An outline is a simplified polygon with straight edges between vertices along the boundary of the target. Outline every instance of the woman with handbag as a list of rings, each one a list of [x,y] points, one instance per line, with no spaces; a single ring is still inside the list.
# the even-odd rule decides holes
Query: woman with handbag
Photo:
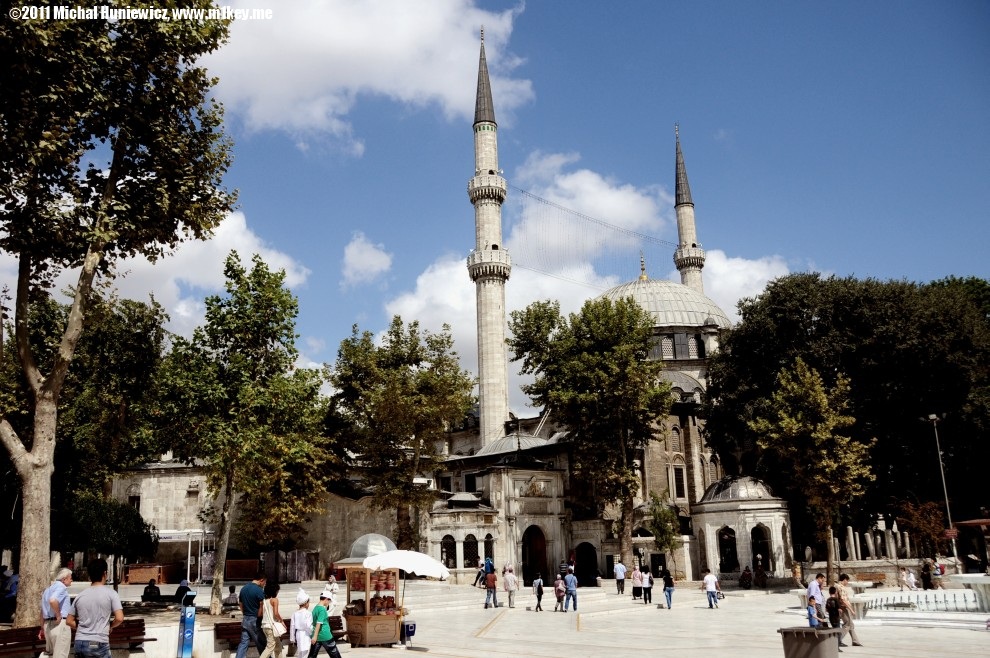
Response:
[[[269,582],[265,585],[264,592],[265,599],[262,603],[261,612],[261,628],[267,640],[264,651],[260,654],[259,658],[269,658],[274,651],[276,658],[282,658],[282,649],[281,636],[288,631],[278,609],[278,595],[280,588],[278,583]]]

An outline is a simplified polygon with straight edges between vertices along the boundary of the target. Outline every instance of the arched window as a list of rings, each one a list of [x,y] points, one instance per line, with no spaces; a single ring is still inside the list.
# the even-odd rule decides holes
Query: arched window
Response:
[[[490,533],[485,536],[485,545],[484,549],[485,555],[485,559],[490,558],[494,561],[494,549],[495,541],[492,535]]]
[[[678,452],[682,451],[681,440],[681,436],[679,428],[675,426],[676,427],[671,428],[670,437],[671,435],[670,447],[671,451]]]
[[[716,456],[712,456],[711,460],[709,464],[709,475],[710,483],[716,482],[718,479],[718,461]]]
[[[479,546],[478,541],[473,534],[468,534],[463,541],[463,552],[464,568],[473,568],[478,564],[479,552],[478,550]]]
[[[441,545],[441,561],[448,569],[452,569],[456,568],[456,545],[454,537],[451,535],[446,535],[442,538]]]
[[[739,565],[736,546],[736,533],[731,527],[723,527],[718,532],[718,545],[720,562],[719,569],[721,573],[733,572],[739,570]]]

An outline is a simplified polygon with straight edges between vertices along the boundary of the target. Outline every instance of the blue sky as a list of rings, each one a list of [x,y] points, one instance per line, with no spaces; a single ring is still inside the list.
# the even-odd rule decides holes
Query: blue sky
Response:
[[[129,263],[120,287],[127,296],[154,295],[168,307],[174,330],[186,333],[202,319],[202,298],[222,289],[222,260],[230,249],[260,254],[286,271],[301,308],[298,324],[303,363],[331,362],[352,324],[379,332],[396,312],[429,328],[451,323],[465,369],[475,371],[474,293],[463,262],[474,242],[473,213],[465,189],[473,170],[472,129],[480,25],[484,24],[499,132],[500,164],[510,185],[588,215],[665,240],[677,240],[673,218],[674,122],[679,122],[701,241],[708,252],[705,291],[733,317],[737,299],[757,294],[773,276],[808,270],[862,277],[927,281],[950,275],[990,277],[990,74],[990,4],[981,0],[837,2],[376,1],[265,2],[254,0],[233,6],[273,8],[273,20],[235,23],[230,44],[207,61],[221,82],[216,95],[225,102],[235,161],[226,182],[240,191],[240,206],[209,244],[186,245],[162,264]],[[511,189],[503,220],[507,246],[514,255],[559,249],[544,265],[555,277],[516,267],[506,289],[509,309],[552,296],[568,309],[639,273],[638,245],[601,249],[583,228],[560,236]],[[646,263],[651,277],[672,278],[671,247]],[[513,409],[526,414],[521,393],[512,394]]]

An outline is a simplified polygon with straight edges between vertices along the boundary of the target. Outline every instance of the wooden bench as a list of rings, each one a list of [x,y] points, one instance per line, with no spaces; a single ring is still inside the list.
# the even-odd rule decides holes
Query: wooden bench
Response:
[[[12,629],[0,630],[0,654],[3,658],[22,656],[33,658],[45,650],[46,644],[44,639],[39,638],[40,626],[32,626]],[[157,640],[145,634],[145,618],[128,618],[120,625],[111,629],[109,637],[111,650],[116,649],[137,650],[144,642]],[[75,631],[72,631],[72,641],[74,641]]]
[[[45,650],[45,640],[38,638],[40,627],[35,626],[0,630],[0,656],[29,656],[33,657]]]
[[[886,578],[886,574],[882,572],[865,572],[854,574],[854,579],[859,582],[871,582],[876,587],[883,586]]]
[[[132,650],[140,648],[144,642],[152,641],[156,641],[156,638],[146,636],[145,619],[140,617],[123,620],[122,624],[112,629],[109,636],[110,646],[111,649],[122,649],[124,648]],[[73,640],[75,634],[73,631]]]

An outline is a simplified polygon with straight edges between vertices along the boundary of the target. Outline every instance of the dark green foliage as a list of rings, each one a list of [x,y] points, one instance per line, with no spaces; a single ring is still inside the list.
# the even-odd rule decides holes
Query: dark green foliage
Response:
[[[947,414],[939,426],[954,512],[962,518],[978,512],[978,504],[987,498],[976,488],[986,463],[990,462],[988,385],[990,381],[990,327],[986,315],[986,282],[950,280],[927,285],[798,274],[772,281],[760,297],[740,301],[741,322],[722,337],[722,349],[710,362],[707,439],[719,452],[729,473],[734,469],[763,478],[778,490],[786,490],[789,471],[772,467],[757,444],[760,436],[749,424],[758,417],[769,417],[778,374],[800,357],[823,377],[825,386],[834,387],[840,372],[850,379],[848,414],[857,420],[847,433],[860,444],[877,439],[869,457],[876,479],[856,508],[839,510],[847,522],[859,511],[893,514],[900,499],[939,500],[943,498],[931,423],[919,419],[931,413]],[[792,509],[796,527],[801,527],[801,510]]]
[[[416,477],[429,477],[442,465],[444,458],[440,450],[449,427],[463,418],[471,403],[472,379],[460,367],[448,325],[439,333],[421,332],[416,321],[407,325],[396,315],[379,344],[370,332],[360,332],[355,324],[351,337],[341,342],[336,362],[327,372],[335,391],[327,423],[341,444],[357,456],[353,466],[365,476],[365,483],[373,492],[373,504],[379,509],[394,509],[396,513],[396,545],[401,549],[415,549],[417,539],[410,515],[411,508],[427,508],[437,493],[415,482]]]
[[[65,534],[64,550],[93,551],[125,558],[129,561],[148,561],[154,558],[158,543],[158,534],[154,527],[146,523],[136,509],[127,504],[92,493],[83,493],[73,496],[67,521],[72,530]]]

